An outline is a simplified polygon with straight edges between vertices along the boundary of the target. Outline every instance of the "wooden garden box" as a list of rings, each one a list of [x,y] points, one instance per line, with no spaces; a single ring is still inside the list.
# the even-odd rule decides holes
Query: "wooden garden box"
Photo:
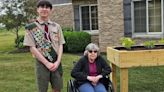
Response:
[[[117,66],[121,68],[129,67],[146,66],[153,66],[164,65],[164,48],[162,49],[148,49],[142,50],[144,49],[140,50],[119,50],[124,47],[108,47],[107,50],[107,56],[108,60]],[[140,46],[139,46],[140,48],[142,47]]]
[[[159,45],[155,46],[160,48],[152,49],[145,49],[144,46],[135,46],[134,45],[133,50],[127,50],[123,47],[107,47],[107,58],[112,64],[113,73],[112,74],[112,78],[115,88],[115,90],[117,90],[116,85],[116,66],[120,68],[120,91],[123,92],[128,92],[128,68],[136,67],[141,66],[160,66],[164,65],[164,45]],[[134,49],[137,48],[141,48],[137,50]]]

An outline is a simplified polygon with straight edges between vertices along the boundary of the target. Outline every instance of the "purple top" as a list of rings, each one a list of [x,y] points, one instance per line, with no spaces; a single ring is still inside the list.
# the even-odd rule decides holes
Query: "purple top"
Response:
[[[89,63],[89,75],[92,76],[97,76],[97,72],[96,63],[95,62],[93,63]]]

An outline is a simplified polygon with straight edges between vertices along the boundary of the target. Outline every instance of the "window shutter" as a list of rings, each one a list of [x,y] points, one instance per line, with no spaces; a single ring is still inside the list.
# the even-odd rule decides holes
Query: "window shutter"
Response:
[[[80,31],[80,20],[79,9],[79,5],[75,5],[74,8],[74,16],[75,28],[76,31]]]

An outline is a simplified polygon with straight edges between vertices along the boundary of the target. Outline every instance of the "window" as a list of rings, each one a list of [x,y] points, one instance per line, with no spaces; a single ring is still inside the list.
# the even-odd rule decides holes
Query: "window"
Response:
[[[134,7],[134,31],[135,33],[140,32],[146,32],[146,2],[144,1],[140,1],[142,2],[135,2]]]
[[[97,5],[92,5],[88,6],[80,6],[80,14],[81,18],[80,16],[80,22],[81,28],[80,29],[85,31],[98,30],[98,16]]]
[[[137,34],[137,33],[141,35],[142,34],[163,34],[163,25],[162,27],[163,23],[163,0],[133,0],[132,5],[132,24],[133,22],[132,26],[133,34]]]
[[[148,18],[149,22],[148,21],[149,28],[149,32],[161,32],[161,15],[162,17],[161,12],[161,0],[152,0],[148,2],[148,16],[149,14]]]

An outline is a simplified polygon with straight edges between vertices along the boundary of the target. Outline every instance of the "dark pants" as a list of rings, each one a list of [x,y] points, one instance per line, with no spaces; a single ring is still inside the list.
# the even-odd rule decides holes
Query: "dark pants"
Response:
[[[63,81],[61,73],[60,74],[59,70],[57,70],[53,72],[49,71],[49,69],[47,69],[47,67],[40,62],[41,61],[36,60],[36,75],[38,90],[38,92],[47,92],[48,88],[48,84],[50,81],[52,88],[54,88],[60,90],[62,89],[63,85]]]

